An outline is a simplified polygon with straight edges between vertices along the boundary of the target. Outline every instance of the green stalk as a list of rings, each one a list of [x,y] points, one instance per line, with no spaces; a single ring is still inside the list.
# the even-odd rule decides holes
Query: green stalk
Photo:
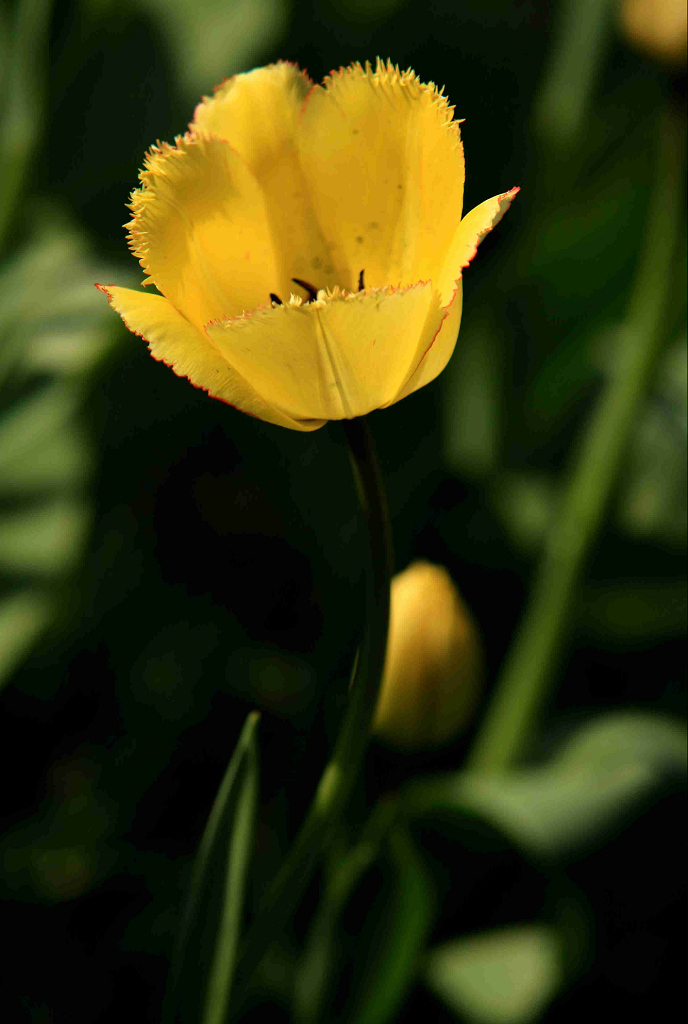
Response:
[[[338,823],[362,767],[383,672],[388,630],[391,560],[391,536],[384,489],[369,427],[364,418],[343,421],[356,483],[368,530],[368,550],[363,637],[354,668],[348,706],[332,756],[324,770],[306,818],[280,871],[272,882],[257,918],[250,929],[238,963],[233,1004],[235,1013],[239,1012],[257,967],[267,949],[294,912]]]
[[[521,759],[528,747],[551,682],[560,645],[567,626],[575,585],[586,555],[599,528],[630,433],[650,383],[663,338],[663,322],[668,300],[681,213],[684,133],[676,118],[667,115],[661,118],[656,177],[648,211],[645,239],[625,325],[619,336],[614,366],[588,425],[561,504],[561,512],[548,537],[529,604],[510,651],[492,701],[466,765],[473,772],[494,774],[506,771]]]
[[[294,1015],[299,1024],[314,1024],[322,1017],[322,1006],[329,982],[337,939],[337,929],[343,909],[364,875],[379,855],[381,846],[398,820],[399,807],[397,800],[387,799],[376,804],[354,845],[335,859],[324,883],[320,902],[311,922],[300,965],[296,974],[294,990]]]
[[[535,105],[535,128],[542,140],[559,151],[560,155],[569,151],[579,138],[610,35],[609,30],[614,11],[614,0],[566,0],[559,8],[550,58]]]

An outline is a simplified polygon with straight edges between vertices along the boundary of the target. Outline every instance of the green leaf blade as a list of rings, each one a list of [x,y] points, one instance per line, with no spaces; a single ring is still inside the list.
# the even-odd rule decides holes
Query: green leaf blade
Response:
[[[169,1022],[180,1020],[195,1024],[222,1024],[227,1014],[237,950],[243,918],[244,896],[252,847],[258,794],[257,711],[248,715],[227,769],[221,783],[199,846],[180,929],[162,1018]]]

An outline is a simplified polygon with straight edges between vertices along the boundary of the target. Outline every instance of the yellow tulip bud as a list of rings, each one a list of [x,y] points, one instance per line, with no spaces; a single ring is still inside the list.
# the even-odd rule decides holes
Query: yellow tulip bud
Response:
[[[390,626],[385,670],[374,722],[374,732],[392,745],[408,750],[429,748],[445,743],[468,723],[476,702],[481,659],[477,631],[471,616],[445,568],[423,561],[417,561],[392,579],[391,590]]]
[[[661,61],[678,66],[685,63],[687,47],[687,25],[688,21],[685,0],[621,0],[619,8],[619,22],[622,31],[632,45]]]

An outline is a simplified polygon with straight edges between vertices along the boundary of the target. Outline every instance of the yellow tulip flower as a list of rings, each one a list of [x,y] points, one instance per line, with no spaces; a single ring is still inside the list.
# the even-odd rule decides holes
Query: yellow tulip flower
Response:
[[[436,377],[448,362],[456,341],[462,308],[461,276],[483,236],[499,221],[518,189],[485,201],[461,220],[464,177],[463,148],[451,105],[434,85],[423,85],[414,73],[377,60],[377,66],[355,64],[330,75],[321,87],[291,63],[279,63],[228,79],[198,105],[188,134],[151,148],[130,205],[129,243],[159,295],[99,284],[129,329],[147,340],[152,354],[213,396],[263,420],[301,431],[315,430],[331,419],[353,418],[397,402]]]

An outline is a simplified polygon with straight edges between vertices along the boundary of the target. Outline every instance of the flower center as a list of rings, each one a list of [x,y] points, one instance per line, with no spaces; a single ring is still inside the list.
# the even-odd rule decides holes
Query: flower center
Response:
[[[318,289],[314,286],[302,279],[292,278],[293,283],[297,284],[307,292],[309,296],[308,302],[317,300]]]
[[[304,304],[317,300],[318,289],[307,281],[297,278],[290,279],[302,288],[307,292],[309,297]],[[358,283],[358,292],[363,291],[365,287],[364,280],[364,268],[359,272]],[[268,293],[272,304],[281,306],[283,303],[279,296],[275,293]]]

